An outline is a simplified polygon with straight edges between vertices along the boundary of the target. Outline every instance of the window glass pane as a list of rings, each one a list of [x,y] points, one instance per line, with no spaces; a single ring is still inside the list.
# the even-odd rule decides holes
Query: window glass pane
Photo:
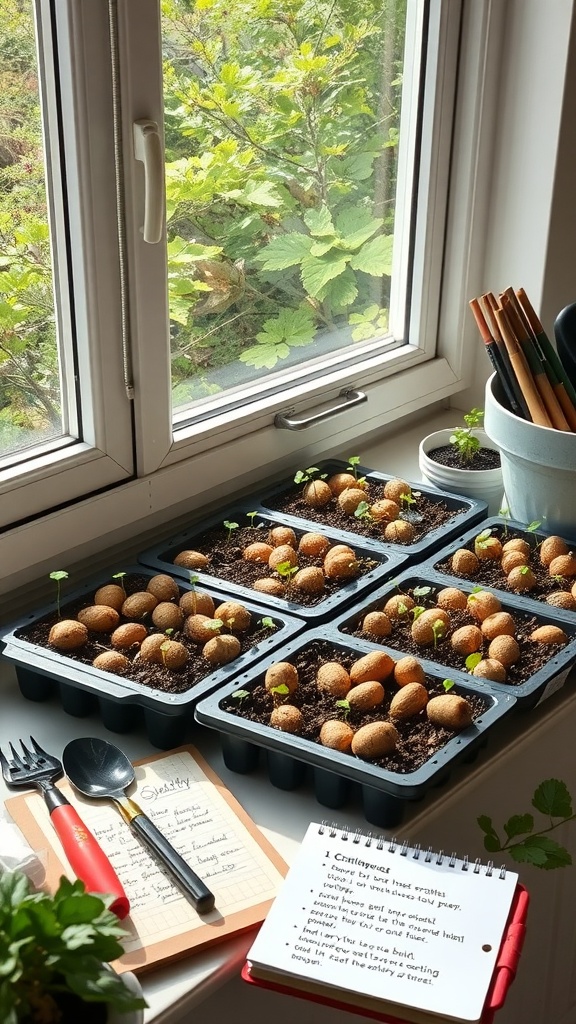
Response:
[[[0,15],[0,458],[23,451],[32,445],[58,437],[62,432],[61,394],[53,290],[53,276],[48,221],[44,155],[33,11],[32,4],[21,0],[3,0]]]
[[[260,388],[269,382],[270,375],[315,360],[329,361],[344,350],[375,339],[393,340],[388,332],[407,0],[162,0],[163,27],[167,210],[173,408],[176,415],[192,403],[248,385]]]

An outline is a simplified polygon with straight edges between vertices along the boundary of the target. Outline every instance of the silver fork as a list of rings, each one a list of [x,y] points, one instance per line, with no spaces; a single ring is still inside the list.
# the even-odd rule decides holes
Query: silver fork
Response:
[[[46,751],[30,736],[31,749],[20,740],[21,753],[9,742],[10,760],[0,748],[0,763],[4,780],[11,787],[36,787],[42,794],[50,815],[51,821],[59,837],[68,860],[76,876],[83,881],[88,891],[109,894],[113,897],[109,908],[121,919],[129,912],[129,902],[121,883],[108,858],[75,809],[54,783],[63,773],[62,762]]]

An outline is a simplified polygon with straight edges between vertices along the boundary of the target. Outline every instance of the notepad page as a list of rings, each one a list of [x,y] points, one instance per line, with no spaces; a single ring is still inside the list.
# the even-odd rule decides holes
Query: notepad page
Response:
[[[246,957],[250,963],[315,982],[466,1022],[480,1019],[519,876],[509,872],[501,879],[497,870],[488,877],[485,866],[476,871],[471,863],[465,871],[461,861],[437,863],[438,855],[415,857],[413,850],[389,852],[387,840],[379,850],[373,838],[368,846],[366,837],[338,831],[333,838],[317,824],[311,824],[282,888]]]
[[[133,834],[111,801],[84,799],[67,787],[65,792],[108,856],[123,884],[131,905],[130,916],[121,923],[130,932],[123,943],[126,953],[147,945],[149,940],[156,944],[213,924],[216,933],[221,919],[273,898],[283,880],[282,876],[192,757],[184,751],[135,768],[136,788],[129,793],[214,893],[216,898],[214,911],[200,916],[158,866],[148,851]],[[48,838],[56,842],[44,802],[36,793],[26,797],[30,810]]]

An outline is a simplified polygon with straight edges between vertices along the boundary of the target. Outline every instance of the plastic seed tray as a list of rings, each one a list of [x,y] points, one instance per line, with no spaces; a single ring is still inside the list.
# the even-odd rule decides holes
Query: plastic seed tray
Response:
[[[505,595],[491,588],[481,588],[490,591],[498,597],[502,611],[510,613],[518,625],[519,635],[526,636],[539,626],[549,625],[558,626],[567,634],[568,642],[563,646],[543,647],[544,653],[551,652],[544,664],[531,674],[526,674],[522,659],[528,657],[528,645],[517,664],[518,668],[509,669],[510,682],[497,682],[471,675],[465,666],[465,657],[461,656],[458,666],[453,667],[445,654],[449,646],[449,634],[437,643],[421,647],[415,656],[424,658],[438,666],[445,676],[464,673],[477,684],[498,693],[510,693],[515,696],[518,708],[528,709],[540,703],[562,687],[576,659],[576,622],[571,624],[547,606],[534,609],[510,595]],[[434,595],[444,588],[453,586],[469,595],[478,590],[475,584],[463,580],[453,581],[435,572],[427,565],[407,570],[391,582],[372,592],[367,600],[361,600],[352,608],[342,613],[332,624],[337,635],[349,637],[358,632],[367,613],[376,610],[381,611],[389,598],[396,595],[410,595],[415,587],[418,591],[428,588],[429,593],[416,593],[416,603],[425,607],[434,607]],[[395,652],[396,657],[416,653],[405,645],[402,632],[394,628],[391,634],[381,640],[382,645]],[[470,616],[466,622],[475,622]]]
[[[475,585],[486,586],[502,592],[504,599],[512,596],[519,605],[536,614],[550,612],[576,624],[576,597],[573,610],[550,605],[545,598],[560,591],[570,592],[576,581],[576,576],[561,578],[551,578],[547,569],[540,567],[538,551],[548,534],[539,529],[528,530],[526,524],[502,517],[490,517],[475,528],[468,531],[435,553],[431,563],[434,571],[451,579],[457,587],[465,578],[455,573],[451,564],[454,553],[463,548],[473,551],[475,539],[481,534],[495,537],[503,544],[514,538],[525,539],[530,545],[531,550],[524,562],[533,567],[541,574],[542,584],[537,584],[533,590],[519,593],[513,590],[507,582],[507,576],[500,566],[500,561],[491,559],[481,560],[474,575],[469,577],[469,582]],[[574,542],[564,537],[568,550],[576,550]]]
[[[488,507],[486,502],[442,491],[424,484],[407,480],[413,492],[423,496],[434,507],[446,509],[450,518],[443,525],[435,526],[411,543],[401,544],[385,540],[375,525],[368,536],[364,536],[355,516],[351,515],[345,517],[341,526],[342,532],[348,535],[348,543],[354,537],[373,550],[394,553],[405,558],[407,564],[419,562],[463,531],[486,518]],[[298,514],[288,512],[283,508],[286,497],[295,497],[303,489],[303,484],[295,485],[293,473],[288,479],[260,492],[255,492],[250,500],[255,501],[267,510],[281,515],[292,524],[305,525],[305,529],[322,529],[322,509],[312,510],[301,501]],[[372,488],[376,500],[382,496],[383,487],[393,476],[362,466],[356,466],[356,473],[359,478],[365,478]],[[339,460],[326,460],[317,466],[320,475],[329,477],[334,474],[350,471],[347,463]],[[420,528],[417,497],[415,503],[406,505],[400,515]]]
[[[261,754],[265,753],[270,782],[279,789],[292,790],[303,784],[311,772],[316,798],[321,805],[334,809],[343,806],[358,786],[365,816],[370,823],[385,828],[398,824],[402,819],[407,802],[421,799],[434,787],[446,781],[456,763],[473,760],[487,741],[491,730],[514,707],[515,697],[510,694],[486,692],[471,679],[457,681],[454,692],[465,697],[480,693],[487,703],[485,709],[469,727],[454,735],[419,768],[405,774],[387,769],[349,754],[323,746],[319,743],[247,719],[224,709],[223,702],[233,693],[249,692],[262,685],[267,668],[278,660],[292,662],[303,652],[306,656],[318,642],[329,645],[329,659],[343,657],[355,660],[376,649],[375,645],[348,638],[326,637],[325,631],[313,630],[290,642],[274,656],[268,657],[227,685],[198,703],[194,714],[198,722],[217,731],[220,735],[224,760],[230,770],[245,774],[255,770],[259,764]],[[437,666],[425,665],[428,681],[441,684],[444,676]]]
[[[397,573],[408,564],[406,554],[399,551],[384,551],[365,544],[363,538],[346,535],[328,528],[299,524],[293,527],[298,542],[305,532],[322,533],[333,545],[344,543],[352,547],[358,560],[366,566],[356,577],[334,583],[310,605],[299,601],[295,588],[289,589],[284,597],[260,593],[248,584],[219,579],[210,569],[191,570],[174,564],[174,558],[184,550],[203,550],[203,542],[214,535],[221,537],[216,570],[229,548],[234,551],[236,534],[232,532],[228,541],[222,517],[218,515],[201,524],[196,525],[139,554],[138,559],[141,563],[180,578],[188,580],[192,571],[197,578],[199,585],[224,586],[231,592],[244,598],[264,602],[266,606],[304,619],[311,627],[332,618],[343,607],[358,599],[361,593],[376,586]],[[247,526],[255,541],[265,540],[270,529],[279,526],[293,526],[287,517],[257,509],[256,505],[247,503],[233,508],[227,512],[227,521]],[[255,564],[243,561],[245,578]],[[263,564],[257,575],[265,576],[271,571]],[[241,551],[237,547],[237,557],[241,560]]]
[[[236,675],[304,629],[304,621],[251,602],[243,602],[256,622],[268,617],[271,623],[265,628],[269,634],[228,664],[212,668],[206,661],[206,673],[203,679],[181,693],[170,693],[81,662],[65,652],[43,647],[24,638],[24,631],[47,617],[53,618],[58,609],[55,603],[35,611],[11,626],[0,638],[3,657],[14,664],[20,690],[23,696],[34,701],[43,701],[54,695],[59,696],[63,709],[73,716],[82,717],[98,711],[104,725],[113,732],[125,733],[144,726],[151,743],[161,749],[169,749],[183,742],[188,728],[193,724],[193,709],[199,699]],[[84,606],[92,604],[92,597],[98,587],[115,581],[110,576],[90,581],[62,598],[59,618],[67,618],[67,609],[76,608],[80,600]],[[128,580],[138,577],[145,582],[155,575],[154,571],[140,566],[131,566],[126,571],[124,579],[128,589]],[[211,595],[217,605],[231,598],[227,589],[203,586],[198,588]],[[177,580],[181,593],[192,589],[190,584]],[[185,682],[186,666],[174,675]]]

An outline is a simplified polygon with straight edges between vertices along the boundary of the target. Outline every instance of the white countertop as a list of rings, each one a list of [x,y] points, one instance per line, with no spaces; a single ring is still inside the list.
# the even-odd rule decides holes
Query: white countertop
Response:
[[[231,773],[223,765],[217,735],[196,725],[186,740],[196,745],[282,856],[289,863],[310,821],[331,818],[332,814],[318,804],[312,792],[307,789],[283,793],[281,801],[263,769],[247,777]],[[238,972],[252,939],[250,933],[140,977],[149,1006],[145,1016],[146,1024],[167,1024],[178,1021],[181,1015]],[[64,713],[55,698],[41,704],[25,700],[20,696],[13,667],[0,660],[0,691],[2,695],[2,715],[0,721],[0,745],[10,738],[34,735],[43,746],[58,753],[71,739],[85,735],[111,737],[98,717],[76,718]],[[459,420],[458,413],[441,412],[423,424],[409,427],[381,445],[376,441],[362,449],[362,463],[376,469],[418,480],[417,443],[424,434]],[[113,737],[131,759],[136,760],[156,751],[142,733],[134,732]],[[418,814],[410,814],[412,835],[426,818],[428,804],[435,802],[433,797],[415,805]],[[360,808],[346,808],[345,823],[362,828],[367,828]],[[0,792],[3,800],[9,795],[4,783],[0,779]]]

